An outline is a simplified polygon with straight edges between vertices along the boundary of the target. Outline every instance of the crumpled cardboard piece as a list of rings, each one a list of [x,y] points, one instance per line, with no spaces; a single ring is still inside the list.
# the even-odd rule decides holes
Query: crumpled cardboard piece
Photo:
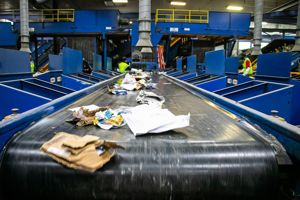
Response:
[[[86,146],[87,144],[92,143],[93,143],[99,140],[99,137],[91,135],[86,135],[82,137],[75,137],[75,134],[74,137],[68,137],[63,143],[64,146],[69,147],[75,149],[82,148]]]
[[[71,148],[67,146],[64,145],[64,147],[74,155],[77,155],[81,153],[87,149],[92,145],[94,145],[96,148],[104,144],[104,141],[102,141],[98,140],[98,141],[91,143],[90,143],[85,146],[81,148],[76,148],[78,149]]]
[[[95,136],[89,136],[82,137],[75,135],[69,134],[64,132],[60,132],[55,135],[52,139],[42,145],[41,150],[49,156],[58,162],[70,168],[93,172],[100,168],[110,160],[115,154],[115,148],[120,148],[117,144],[110,142],[106,142],[102,140]],[[95,148],[101,146],[105,149],[100,155]]]

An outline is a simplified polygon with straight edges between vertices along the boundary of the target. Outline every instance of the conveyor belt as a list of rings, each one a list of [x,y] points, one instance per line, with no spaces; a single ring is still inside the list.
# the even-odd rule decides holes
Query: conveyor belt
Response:
[[[233,199],[276,199],[278,172],[275,155],[270,145],[252,133],[248,132],[237,122],[218,110],[210,106],[201,99],[164,78],[160,76],[158,87],[155,92],[166,97],[165,107],[169,108],[174,114],[184,114],[191,113],[191,125],[187,128],[181,129],[160,134],[147,135],[135,138],[127,126],[117,129],[106,131],[93,126],[77,128],[73,125],[65,122],[65,120],[71,118],[71,113],[67,109],[76,106],[95,104],[102,106],[110,105],[114,108],[121,106],[135,106],[136,92],[130,92],[125,96],[114,96],[107,94],[105,90],[99,90],[85,97],[73,104],[41,120],[23,132],[18,134],[8,146],[2,160],[0,172],[1,194],[0,199],[90,199],[210,199]],[[126,150],[118,150],[118,155],[104,167],[93,174],[65,168],[48,157],[39,150],[42,144],[53,137],[54,132],[63,131],[80,135],[91,134],[99,136],[104,139],[115,141],[124,146]]]

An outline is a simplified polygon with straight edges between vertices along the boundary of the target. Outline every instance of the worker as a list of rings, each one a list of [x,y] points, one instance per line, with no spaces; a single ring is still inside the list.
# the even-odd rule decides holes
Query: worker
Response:
[[[92,68],[88,62],[84,57],[83,59],[83,72],[89,74],[91,74],[92,70]]]
[[[248,76],[253,74],[253,68],[252,63],[248,56],[245,56],[244,59],[244,61],[242,65],[243,67],[243,71],[242,71],[244,76]]]
[[[35,69],[35,65],[33,60],[31,56],[30,57],[30,67],[31,73],[34,73]]]
[[[118,64],[119,70],[119,72],[124,73],[126,73],[126,71],[129,67],[129,64],[126,63],[126,58],[122,58],[124,59]]]

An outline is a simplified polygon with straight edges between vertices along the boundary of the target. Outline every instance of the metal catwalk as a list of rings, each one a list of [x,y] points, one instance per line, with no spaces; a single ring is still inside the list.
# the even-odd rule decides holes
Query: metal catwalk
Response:
[[[0,171],[1,183],[1,199],[133,199],[237,199],[274,199],[278,190],[278,168],[274,151],[272,147],[260,137],[241,126],[239,122],[229,117],[219,110],[209,105],[202,99],[175,84],[164,77],[156,77],[159,86],[154,92],[165,97],[166,101],[164,106],[177,115],[191,113],[191,122],[190,127],[160,134],[151,134],[135,138],[127,126],[117,129],[106,131],[93,126],[79,128],[65,121],[72,117],[72,113],[67,110],[72,107],[93,104],[115,108],[122,106],[137,106],[136,100],[137,92],[130,92],[124,96],[114,96],[107,93],[106,89],[101,89],[41,120],[16,136],[7,146],[2,158]],[[118,155],[102,168],[94,173],[90,173],[68,169],[57,163],[40,151],[41,145],[53,137],[53,133],[62,131],[80,135],[90,134],[96,135],[104,139],[114,141],[124,146],[124,150],[118,150]]]

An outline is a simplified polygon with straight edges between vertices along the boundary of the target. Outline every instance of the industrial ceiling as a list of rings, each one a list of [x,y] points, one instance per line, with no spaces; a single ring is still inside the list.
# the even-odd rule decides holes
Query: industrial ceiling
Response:
[[[124,6],[116,6],[110,7],[105,4],[105,1],[112,1],[110,0],[56,0],[56,5],[60,8],[90,9],[119,9],[121,13],[131,13],[138,12],[138,0],[128,0],[128,4]],[[237,5],[245,7],[242,12],[248,12],[252,13],[254,9],[254,0],[182,0],[186,2],[186,6],[178,8],[189,9],[214,10],[215,11],[226,11],[226,7],[229,5]],[[264,11],[267,12],[286,3],[294,1],[288,0],[264,0]],[[53,3],[52,0],[29,0],[31,8],[52,8]],[[18,9],[18,0],[0,0],[0,10],[14,9]],[[152,12],[159,8],[174,8],[174,6],[171,6],[169,0],[152,0]]]

